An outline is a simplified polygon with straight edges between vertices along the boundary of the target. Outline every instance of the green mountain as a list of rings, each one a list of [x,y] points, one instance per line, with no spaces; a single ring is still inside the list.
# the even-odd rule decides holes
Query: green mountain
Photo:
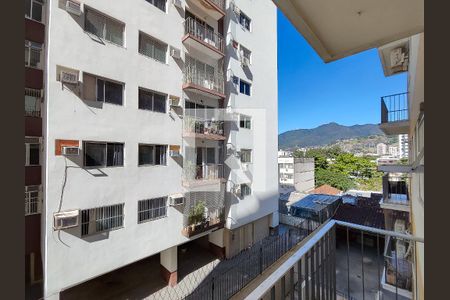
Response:
[[[384,135],[377,124],[370,124],[347,126],[341,125],[333,122],[331,123],[325,124],[312,129],[299,129],[285,132],[280,134],[278,140],[280,149],[290,149],[300,147],[305,147],[322,146],[332,144],[340,140],[378,135]]]

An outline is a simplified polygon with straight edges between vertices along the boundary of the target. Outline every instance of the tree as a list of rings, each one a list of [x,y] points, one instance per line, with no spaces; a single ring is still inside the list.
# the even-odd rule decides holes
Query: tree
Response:
[[[330,170],[324,169],[318,169],[315,174],[316,186],[320,186],[324,184],[327,184],[343,191],[346,191],[356,186],[354,182],[346,175],[342,173],[336,172]]]

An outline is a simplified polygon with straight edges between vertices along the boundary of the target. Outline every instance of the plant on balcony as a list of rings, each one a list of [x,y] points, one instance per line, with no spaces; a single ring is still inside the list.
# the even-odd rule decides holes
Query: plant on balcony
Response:
[[[205,208],[205,204],[202,202],[198,202],[191,210],[188,217],[189,226],[190,225],[192,230],[195,230],[195,226],[199,224],[204,222],[205,218],[204,216]]]
[[[193,132],[196,126],[196,121],[193,117],[187,116],[185,116],[184,127],[185,125],[185,131],[188,132]]]

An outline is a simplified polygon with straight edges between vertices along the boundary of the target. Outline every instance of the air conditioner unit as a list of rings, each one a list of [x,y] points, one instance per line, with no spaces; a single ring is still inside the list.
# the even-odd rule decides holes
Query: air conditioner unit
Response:
[[[60,79],[62,83],[73,84],[78,84],[78,74],[73,72],[63,71],[61,71],[60,75]]]
[[[62,149],[62,155],[67,156],[78,156],[80,153],[80,149],[77,147],[67,146],[63,146]]]
[[[54,222],[53,226],[54,230],[58,230],[70,228],[78,226],[79,220],[79,210],[73,210],[69,211],[66,211],[62,212],[54,213]]]
[[[397,232],[405,232],[406,230],[406,225],[404,220],[400,219],[396,219],[394,225],[394,231]]]
[[[174,96],[170,96],[169,99],[169,105],[172,107],[179,107],[181,106],[180,99],[179,97]]]
[[[169,205],[172,206],[176,206],[184,204],[184,195],[180,193],[181,194],[177,194],[171,195],[169,197]]]
[[[178,49],[174,47],[170,46],[170,56],[171,56],[175,59],[180,59],[181,57],[181,51]]]
[[[180,0],[172,0],[173,5],[181,9],[182,9],[182,1]]]
[[[69,0],[67,0],[66,5],[66,11],[72,14],[79,16],[81,15],[81,4],[75,1]]]

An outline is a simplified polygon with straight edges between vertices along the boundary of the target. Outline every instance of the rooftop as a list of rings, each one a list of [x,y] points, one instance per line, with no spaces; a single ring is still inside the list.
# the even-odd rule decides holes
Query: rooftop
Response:
[[[317,194],[334,195],[338,195],[342,193],[342,191],[329,185],[325,184],[321,186],[316,188],[309,193],[312,194]]]

